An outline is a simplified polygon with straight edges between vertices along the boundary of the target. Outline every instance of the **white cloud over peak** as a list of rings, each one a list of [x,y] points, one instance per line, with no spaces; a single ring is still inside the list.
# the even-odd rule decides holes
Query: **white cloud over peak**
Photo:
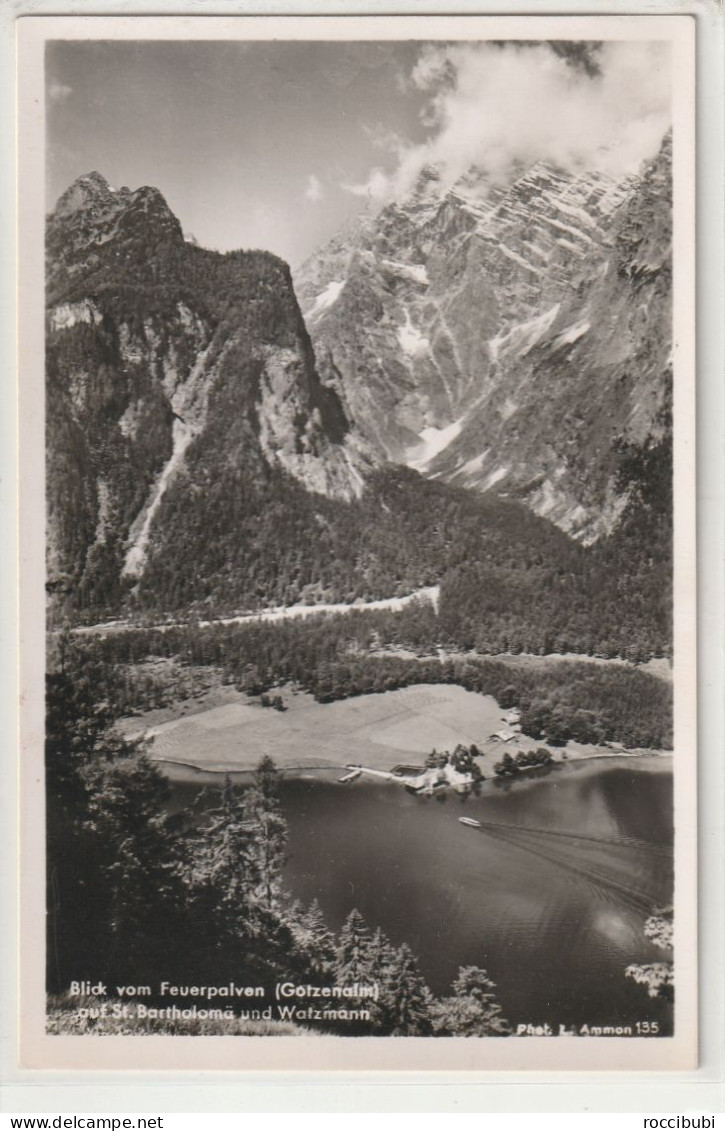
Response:
[[[324,189],[322,184],[318,177],[314,174],[310,174],[307,179],[304,195],[306,199],[312,202],[317,202],[321,200],[324,194]]]
[[[425,46],[410,75],[410,85],[426,95],[421,117],[431,134],[423,144],[404,146],[397,140],[391,148],[391,160],[397,161],[391,173],[375,167],[364,184],[342,186],[348,191],[380,200],[408,191],[425,165],[435,165],[448,186],[475,164],[495,182],[506,182],[516,170],[542,159],[571,170],[594,169],[619,177],[636,172],[642,162],[654,156],[670,123],[671,80],[669,44],[651,41],[604,43],[596,58],[601,73],[593,75],[572,66],[545,44],[530,46],[457,43]]]
[[[394,181],[381,167],[375,167],[370,173],[366,181],[356,184],[342,183],[341,187],[347,192],[357,196],[366,197],[378,201],[384,200],[393,194],[395,186]]]

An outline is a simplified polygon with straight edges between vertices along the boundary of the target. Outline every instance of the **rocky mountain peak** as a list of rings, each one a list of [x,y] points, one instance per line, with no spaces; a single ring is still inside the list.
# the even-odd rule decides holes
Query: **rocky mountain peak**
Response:
[[[128,196],[130,190],[123,188],[119,194],[111,188],[104,176],[95,170],[79,177],[58,199],[53,213],[56,218],[67,218],[79,212],[98,212],[110,207],[118,207]]]
[[[360,492],[367,459],[363,445],[351,435],[342,400],[333,382],[322,382],[286,263],[265,251],[214,253],[188,241],[159,189],[113,190],[100,174],[88,174],[65,191],[46,224],[49,577],[67,576],[84,600],[117,602],[130,586],[144,586],[148,570],[162,570],[178,512],[200,538],[210,521],[223,529],[233,509],[250,538],[259,512],[276,505],[269,489],[296,499],[296,491],[350,500]],[[76,499],[76,511],[61,502]]]
[[[91,265],[100,266],[108,264],[110,250],[117,256],[124,245],[128,249],[136,245],[146,245],[149,252],[162,240],[184,241],[181,226],[158,189],[147,186],[132,191],[126,187],[118,189],[111,187],[103,175],[94,171],[79,178],[61,195],[54,210],[47,219],[46,242],[48,271],[47,282],[52,293],[60,290]]]
[[[657,431],[664,399],[670,335],[667,276],[670,251],[670,138],[665,138],[660,155],[637,176],[616,180],[596,170],[568,171],[544,160],[520,170],[508,185],[493,183],[482,169],[470,168],[447,190],[435,168],[424,170],[410,193],[383,208],[375,218],[315,253],[297,273],[296,285],[316,350],[336,376],[355,425],[383,457],[406,463],[424,474],[478,490],[513,493],[576,536],[591,541],[612,529],[621,510],[614,450],[623,437],[642,443]],[[645,288],[636,302],[630,285]]]
[[[437,164],[427,164],[419,173],[411,189],[400,199],[392,203],[392,207],[397,207],[404,211],[429,207],[439,204],[441,199],[445,192],[445,188],[442,177],[442,169]]]

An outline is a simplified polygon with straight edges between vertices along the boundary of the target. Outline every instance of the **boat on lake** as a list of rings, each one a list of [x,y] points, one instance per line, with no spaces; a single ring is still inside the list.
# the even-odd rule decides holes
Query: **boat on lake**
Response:
[[[460,817],[459,822],[464,825],[471,827],[480,828],[482,827],[481,822],[471,818],[465,817]]]
[[[350,783],[356,780],[362,775],[362,769],[358,768],[354,768],[337,780],[341,783]]]

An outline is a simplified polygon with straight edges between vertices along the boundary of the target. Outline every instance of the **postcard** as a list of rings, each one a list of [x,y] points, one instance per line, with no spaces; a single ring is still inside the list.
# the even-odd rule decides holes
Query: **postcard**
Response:
[[[692,1068],[697,1055],[694,229],[694,37],[691,17],[55,17],[19,20],[21,533],[22,547],[22,895],[21,1064],[56,1069],[511,1071]]]

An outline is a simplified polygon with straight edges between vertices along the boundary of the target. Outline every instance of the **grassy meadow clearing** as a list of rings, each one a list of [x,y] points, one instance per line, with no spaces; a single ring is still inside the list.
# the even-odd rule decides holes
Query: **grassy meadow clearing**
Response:
[[[533,750],[542,743],[519,733],[506,745],[490,737],[504,726],[505,712],[492,697],[471,692],[455,684],[420,684],[381,693],[362,695],[321,705],[309,693],[283,689],[284,712],[262,707],[258,700],[227,687],[208,697],[140,715],[121,723],[127,737],[144,735],[152,740],[150,755],[172,777],[184,776],[186,768],[217,772],[252,771],[262,757],[270,756],[281,771],[338,769],[352,763],[387,771],[400,762],[420,764],[432,750],[452,751],[457,744],[476,745],[482,753],[479,764],[485,776],[494,776],[493,766],[506,751]],[[569,742],[563,747],[550,747],[554,760],[612,755],[611,748]]]

